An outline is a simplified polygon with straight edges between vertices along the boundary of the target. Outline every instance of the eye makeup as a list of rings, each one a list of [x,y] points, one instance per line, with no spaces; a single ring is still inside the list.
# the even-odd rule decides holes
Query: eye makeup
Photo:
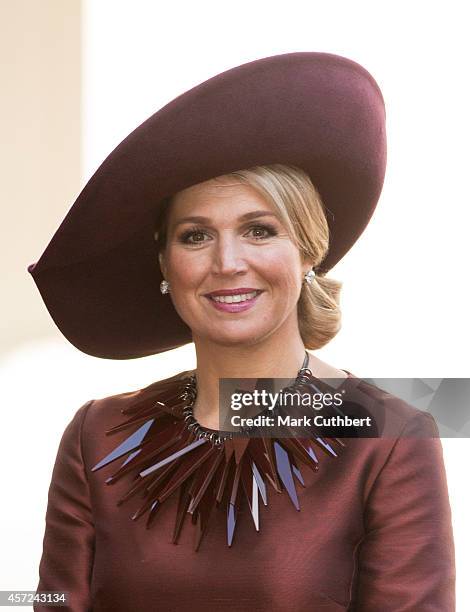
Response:
[[[180,234],[178,238],[178,242],[189,245],[202,244],[207,241],[199,241],[193,242],[189,239],[195,235],[201,234],[201,235],[210,233],[203,227],[199,226],[192,226]],[[278,234],[276,227],[268,223],[253,223],[248,227],[248,231],[255,230],[260,230],[264,231],[268,234],[264,236],[253,236],[253,240],[265,240]]]

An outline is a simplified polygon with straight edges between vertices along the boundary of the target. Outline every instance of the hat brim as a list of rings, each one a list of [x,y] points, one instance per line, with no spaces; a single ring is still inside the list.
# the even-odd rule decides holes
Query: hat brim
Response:
[[[265,58],[234,68],[216,76],[181,95],[150,117],[119,144],[92,176],[69,211],[37,263],[28,268],[54,321],[68,340],[83,352],[102,358],[129,359],[158,353],[191,342],[191,331],[176,312],[168,296],[162,296],[159,290],[161,277],[153,233],[157,209],[164,198],[192,185],[226,173],[254,166],[279,163],[297,166],[307,172],[324,201],[330,232],[329,251],[320,268],[321,273],[328,271],[344,256],[361,234],[372,216],[382,189],[386,164],[385,108],[380,89],[372,77],[363,67],[349,59],[332,54],[301,52]]]

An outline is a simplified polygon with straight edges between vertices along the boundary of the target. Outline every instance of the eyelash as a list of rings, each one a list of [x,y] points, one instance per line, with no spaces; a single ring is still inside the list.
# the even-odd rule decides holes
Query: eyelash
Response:
[[[205,241],[190,242],[189,239],[193,234],[203,234],[206,232],[201,228],[196,227],[192,227],[187,230],[180,236],[179,241],[185,244],[193,246],[199,244],[203,244]],[[269,234],[268,236],[258,237],[254,237],[255,240],[265,240],[270,237],[277,235],[277,230],[273,226],[266,224],[257,224],[249,227],[249,231],[255,229],[259,229],[266,230]]]

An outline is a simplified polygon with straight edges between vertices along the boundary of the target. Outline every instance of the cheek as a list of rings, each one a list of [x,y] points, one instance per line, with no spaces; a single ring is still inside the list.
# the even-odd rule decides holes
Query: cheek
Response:
[[[194,281],[194,276],[191,272],[190,268],[182,266],[174,268],[172,275],[173,283],[172,283],[175,288],[177,287],[180,291],[187,291],[192,285]]]
[[[266,259],[263,265],[264,273],[265,278],[269,281],[272,286],[279,288],[286,292],[286,298],[293,293],[297,293],[300,289],[301,267],[297,253],[292,253],[288,251],[281,253],[275,253]]]
[[[169,278],[176,291],[176,287],[179,292],[185,292],[198,285],[199,279],[201,275],[201,267],[192,257],[188,257],[187,251],[182,253],[175,249],[170,252],[168,262]]]

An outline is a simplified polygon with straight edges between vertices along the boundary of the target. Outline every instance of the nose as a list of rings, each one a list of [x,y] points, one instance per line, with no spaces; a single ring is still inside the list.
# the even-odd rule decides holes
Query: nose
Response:
[[[235,236],[229,232],[221,234],[213,251],[213,259],[212,266],[214,274],[223,275],[231,275],[241,273],[247,270],[247,265],[244,256],[243,246]]]

